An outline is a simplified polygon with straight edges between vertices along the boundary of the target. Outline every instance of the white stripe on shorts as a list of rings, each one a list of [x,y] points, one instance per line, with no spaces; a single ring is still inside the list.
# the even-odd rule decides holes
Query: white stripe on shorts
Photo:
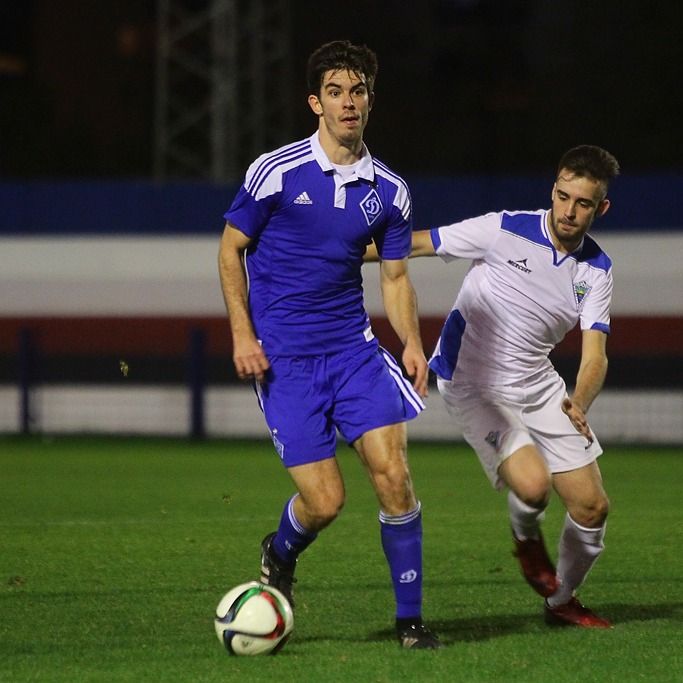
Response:
[[[253,380],[253,388],[255,392],[260,410],[264,412],[263,398],[262,393],[262,386],[260,382]]]
[[[391,375],[402,393],[406,399],[418,414],[425,409],[425,405],[418,393],[414,389],[412,385],[403,375],[399,366],[395,360],[384,348],[380,346],[380,350]]]

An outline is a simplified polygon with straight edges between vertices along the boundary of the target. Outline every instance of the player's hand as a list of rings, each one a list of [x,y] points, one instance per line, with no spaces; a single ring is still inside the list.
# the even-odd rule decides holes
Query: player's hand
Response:
[[[413,381],[413,386],[419,395],[424,398],[428,395],[428,365],[424,354],[421,348],[417,349],[410,346],[406,346],[403,352],[402,360],[405,369],[408,375]]]
[[[563,412],[568,416],[574,428],[588,440],[590,446],[593,442],[593,436],[583,410],[568,397],[563,400],[562,407]]]
[[[260,344],[255,339],[234,344],[233,360],[238,377],[243,380],[253,379],[259,382],[263,382],[267,371],[271,366]]]

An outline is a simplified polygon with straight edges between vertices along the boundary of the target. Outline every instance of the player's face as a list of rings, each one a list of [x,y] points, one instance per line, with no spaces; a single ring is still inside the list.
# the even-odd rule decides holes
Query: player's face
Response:
[[[605,187],[603,183],[588,177],[580,177],[565,169],[561,169],[553,188],[552,195],[552,207],[550,219],[550,229],[556,248],[566,252],[571,252],[579,246],[584,236],[589,230],[595,218],[604,214],[609,207],[609,201],[605,197]]]
[[[363,131],[367,123],[372,103],[372,93],[370,93],[364,76],[347,70],[331,71],[324,74],[319,95],[309,95],[309,104],[314,112],[320,117],[320,127],[339,144],[357,150],[362,142]]]

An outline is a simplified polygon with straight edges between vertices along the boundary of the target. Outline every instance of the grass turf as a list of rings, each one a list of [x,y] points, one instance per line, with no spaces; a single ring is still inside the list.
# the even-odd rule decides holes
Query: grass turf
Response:
[[[212,613],[220,597],[233,585],[258,577],[259,540],[276,526],[282,505],[293,489],[269,443],[214,441],[199,443],[163,439],[41,438],[1,437],[0,446],[0,681],[378,681],[680,681],[683,677],[683,657],[680,645],[683,611],[683,528],[680,499],[683,453],[675,449],[612,448],[600,459],[612,505],[606,550],[581,592],[582,600],[615,623],[611,631],[546,628],[541,619],[541,602],[522,580],[511,553],[504,496],[492,492],[473,454],[464,446],[412,443],[410,453],[414,481],[424,507],[425,615],[447,646],[439,652],[402,652],[394,640],[392,592],[379,541],[376,503],[366,476],[350,450],[343,447],[339,456],[347,487],[347,504],[341,516],[300,559],[294,634],[277,657],[235,658],[226,654],[213,633]],[[544,526],[552,555],[564,513],[554,498]]]

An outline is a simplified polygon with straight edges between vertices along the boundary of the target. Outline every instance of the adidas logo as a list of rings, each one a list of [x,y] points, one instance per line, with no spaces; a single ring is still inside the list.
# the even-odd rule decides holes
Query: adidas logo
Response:
[[[312,205],[313,202],[306,191],[304,191],[294,200],[294,204],[307,205]]]

